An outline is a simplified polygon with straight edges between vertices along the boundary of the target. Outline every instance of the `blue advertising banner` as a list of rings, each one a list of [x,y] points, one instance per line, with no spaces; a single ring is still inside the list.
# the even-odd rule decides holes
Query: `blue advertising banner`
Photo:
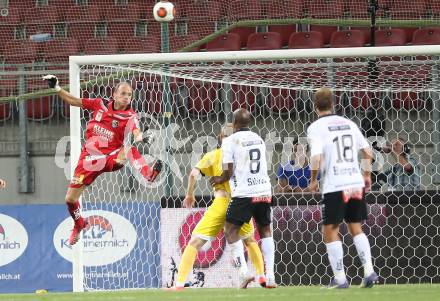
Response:
[[[84,247],[85,284],[87,289],[114,289],[123,288],[158,287],[160,282],[160,237],[159,233],[160,221],[160,203],[128,202],[123,204],[105,203],[95,204],[99,210],[92,208],[82,213],[89,223],[83,234],[81,242]],[[45,289],[49,291],[72,291],[72,250],[67,241],[73,222],[67,213],[65,205],[0,205],[0,293],[33,292],[39,289]]]

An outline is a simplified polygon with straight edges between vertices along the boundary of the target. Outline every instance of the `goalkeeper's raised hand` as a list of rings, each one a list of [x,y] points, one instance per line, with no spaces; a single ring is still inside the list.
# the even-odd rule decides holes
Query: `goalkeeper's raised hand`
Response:
[[[49,87],[55,89],[55,91],[59,92],[61,89],[58,78],[54,75],[46,75],[42,77],[42,79],[47,81]]]

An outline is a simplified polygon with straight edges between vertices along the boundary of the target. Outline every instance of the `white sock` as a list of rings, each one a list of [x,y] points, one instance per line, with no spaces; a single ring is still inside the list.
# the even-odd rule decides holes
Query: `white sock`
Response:
[[[269,277],[274,278],[274,259],[275,247],[273,237],[267,237],[261,239],[261,249],[265,265],[266,271],[266,275]]]
[[[333,241],[335,242],[327,243],[326,246],[327,252],[329,260],[335,279],[338,284],[341,284],[346,282],[346,277],[344,269],[343,258],[343,253],[342,242],[340,241]]]
[[[230,244],[231,247],[232,257],[234,261],[236,268],[238,268],[241,275],[247,275],[248,273],[248,269],[244,254],[244,249],[243,245],[242,240],[238,240],[237,242]]]
[[[364,277],[367,277],[373,273],[374,271],[372,262],[370,245],[368,239],[364,233],[362,233],[353,237],[353,241],[355,245],[358,255],[361,261],[364,268]]]

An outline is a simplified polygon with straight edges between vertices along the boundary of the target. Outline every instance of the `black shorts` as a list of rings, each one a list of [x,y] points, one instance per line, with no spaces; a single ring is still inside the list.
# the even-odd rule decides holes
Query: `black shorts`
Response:
[[[271,206],[271,197],[262,202],[256,202],[250,197],[243,198],[232,198],[229,204],[226,214],[226,221],[232,224],[239,226],[243,225],[245,223],[250,221],[251,217],[254,217],[255,221],[258,225],[263,226],[269,225],[272,221]]]
[[[367,217],[367,208],[366,203],[364,197],[360,200],[355,199],[351,199],[345,204],[343,200],[342,191],[328,193],[323,195],[323,198],[320,203],[321,209],[322,220],[324,225],[335,224],[340,224],[343,220],[348,223],[354,223],[363,222]]]

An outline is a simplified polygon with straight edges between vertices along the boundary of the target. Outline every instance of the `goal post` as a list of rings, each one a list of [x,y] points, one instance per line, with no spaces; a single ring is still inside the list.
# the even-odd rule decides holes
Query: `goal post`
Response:
[[[323,86],[333,88],[335,96],[336,110],[359,124],[367,136],[385,136],[378,142],[383,143],[397,137],[404,137],[413,148],[420,166],[420,187],[409,193],[397,191],[385,184],[369,195],[370,215],[365,227],[370,234],[374,257],[383,270],[384,283],[437,281],[433,272],[440,254],[421,238],[431,236],[438,240],[440,222],[428,214],[439,211],[439,204],[430,190],[437,190],[440,170],[439,147],[439,67],[440,45],[377,47],[252,51],[70,56],[70,91],[77,97],[111,97],[112,89],[119,81],[131,82],[134,93],[132,107],[141,114],[141,127],[155,136],[157,142],[140,148],[148,163],[157,158],[163,159],[173,178],[170,182],[162,174],[157,185],[146,185],[129,165],[117,172],[101,175],[85,192],[82,198],[82,209],[99,222],[92,231],[102,230],[100,235],[87,232],[73,252],[73,291],[127,289],[164,286],[172,284],[175,268],[188,237],[211,195],[209,183],[204,180],[199,181],[197,190],[202,199],[200,208],[190,210],[179,208],[186,189],[186,176],[203,153],[216,147],[218,131],[236,107],[247,107],[255,117],[251,128],[265,139],[268,150],[271,182],[276,185],[278,168],[290,162],[293,140],[303,141],[307,127],[315,118],[312,102],[313,91]],[[276,195],[274,211],[274,236],[277,246],[276,265],[277,281],[282,285],[327,283],[327,272],[319,237],[319,208],[315,197],[304,193]],[[229,286],[234,282],[223,238],[218,238],[198,254],[196,268],[203,273],[203,284],[208,287]],[[71,167],[75,168],[84,136],[84,125],[91,116],[77,108],[71,108]],[[348,278],[358,282],[354,248],[349,247]],[[421,247],[428,251],[419,261],[427,262],[427,256],[435,259],[423,270],[417,269],[414,256]],[[380,172],[393,165],[393,157],[376,152]],[[395,255],[400,240],[407,241],[413,253]],[[165,183],[173,183],[170,197],[165,197]],[[169,95],[171,102],[171,111],[164,107],[163,99]],[[392,227],[403,227],[405,231],[395,231]],[[411,226],[420,232],[411,234]],[[407,201],[399,205],[400,196]],[[344,240],[350,240],[343,229]],[[201,283],[200,276],[192,284]],[[405,263],[413,269],[412,273],[406,268]],[[399,222],[401,216],[409,223]],[[309,239],[306,245],[301,235]]]

